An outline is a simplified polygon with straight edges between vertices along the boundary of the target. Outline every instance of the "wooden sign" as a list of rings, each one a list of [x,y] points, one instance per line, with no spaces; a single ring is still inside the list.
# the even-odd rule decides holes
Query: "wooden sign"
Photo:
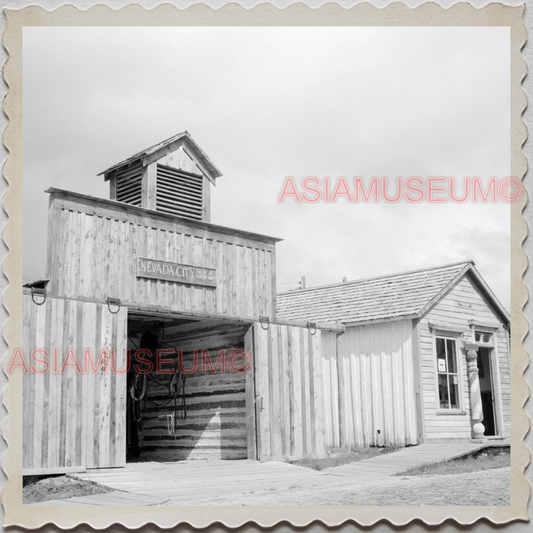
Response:
[[[205,286],[216,287],[216,270],[211,268],[199,267],[191,265],[180,264],[157,260],[137,258],[137,277],[169,281],[188,284]]]

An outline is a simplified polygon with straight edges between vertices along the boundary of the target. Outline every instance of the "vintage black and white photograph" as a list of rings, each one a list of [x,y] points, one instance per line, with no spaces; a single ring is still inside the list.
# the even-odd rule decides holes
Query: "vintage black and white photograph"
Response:
[[[23,373],[22,424],[23,505],[28,506],[374,506],[510,506],[511,495],[511,208],[525,193],[520,178],[511,174],[511,29],[505,26],[334,27],[216,26],[24,26],[22,46],[23,114],[23,347],[14,351],[7,373]]]

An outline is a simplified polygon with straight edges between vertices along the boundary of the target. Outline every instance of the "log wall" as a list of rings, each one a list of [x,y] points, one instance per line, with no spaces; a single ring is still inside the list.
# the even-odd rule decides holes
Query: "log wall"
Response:
[[[47,271],[51,279],[48,289],[51,294],[70,298],[105,300],[109,297],[120,299],[123,305],[172,311],[219,315],[257,320],[260,316],[275,317],[275,245],[276,239],[184,219],[117,202],[92,198],[63,191],[51,190]],[[143,258],[216,269],[216,288],[137,277],[137,258]]]
[[[175,412],[182,415],[183,411],[175,406],[174,400],[162,406],[168,399],[168,387],[171,379],[170,375],[152,374],[147,381],[147,407],[142,413],[140,436],[141,456],[144,460],[220,459],[247,459],[247,443],[245,383],[246,375],[233,373],[226,367],[223,372],[220,364],[213,373],[208,363],[202,368],[202,350],[208,350],[214,368],[221,349],[228,355],[233,349],[244,349],[245,325],[228,325],[205,328],[200,325],[197,329],[186,333],[166,334],[162,336],[161,347],[183,350],[183,364],[186,370],[194,368],[193,350],[198,350],[197,370],[185,379],[186,421],[176,421],[176,431],[172,435],[168,429],[168,416]],[[165,368],[177,368],[177,354],[167,354],[163,358],[172,360]]]

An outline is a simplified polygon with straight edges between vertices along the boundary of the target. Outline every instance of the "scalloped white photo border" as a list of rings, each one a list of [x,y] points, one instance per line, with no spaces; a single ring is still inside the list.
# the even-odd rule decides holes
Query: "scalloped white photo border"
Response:
[[[526,41],[526,29],[523,21],[524,7],[493,4],[478,8],[466,3],[456,4],[446,9],[434,3],[425,3],[414,9],[402,3],[394,3],[380,9],[366,2],[347,9],[333,2],[314,9],[298,2],[281,10],[270,4],[261,4],[249,10],[237,4],[228,4],[216,9],[199,3],[182,10],[168,3],[149,10],[132,3],[117,11],[101,4],[83,11],[71,5],[48,11],[36,5],[17,10],[5,10],[6,26],[2,40],[9,56],[4,68],[4,78],[9,90],[2,106],[8,121],[4,134],[4,142],[9,154],[3,173],[9,185],[3,199],[3,206],[9,218],[3,233],[8,252],[3,265],[9,284],[4,294],[4,306],[10,315],[2,333],[10,349],[4,357],[4,372],[13,349],[22,344],[22,173],[22,30],[24,26],[122,26],[261,25],[448,26],[508,26],[511,31],[511,175],[523,179],[527,170],[527,162],[522,149],[527,137],[527,131],[522,115],[528,102],[521,83],[526,74],[526,64],[520,52]],[[529,427],[529,420],[523,408],[530,393],[523,375],[528,365],[528,355],[523,344],[528,328],[523,309],[528,297],[523,278],[528,263],[523,244],[528,232],[523,212],[528,200],[525,196],[511,206],[512,346],[511,369],[512,404],[512,427],[511,506],[501,507],[450,506],[266,507],[28,507],[22,505],[22,371],[12,373],[3,395],[3,402],[9,414],[2,430],[9,447],[1,463],[8,480],[3,490],[4,524],[35,528],[48,524],[63,528],[86,524],[98,529],[119,523],[131,529],[152,523],[165,528],[185,523],[198,528],[219,522],[232,528],[250,522],[266,527],[285,521],[295,526],[305,526],[317,520],[331,527],[351,521],[366,527],[384,519],[395,525],[407,524],[416,519],[430,525],[452,519],[462,524],[471,524],[482,518],[499,525],[514,520],[528,520],[527,508],[530,490],[524,471],[529,461],[529,452],[524,440]]]

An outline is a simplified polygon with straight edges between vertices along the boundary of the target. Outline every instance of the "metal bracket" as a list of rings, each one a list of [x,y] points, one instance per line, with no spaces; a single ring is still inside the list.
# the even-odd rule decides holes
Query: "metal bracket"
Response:
[[[39,306],[43,305],[46,301],[46,288],[31,287],[31,296],[32,300],[35,304]],[[42,301],[37,301],[35,300],[35,296],[36,294],[43,297]]]
[[[306,324],[310,334],[313,335],[315,335],[317,330],[317,327],[315,322],[307,322],[307,324]]]
[[[261,411],[264,409],[264,401],[263,396],[256,395],[256,401],[255,403],[257,408]]]
[[[112,314],[117,314],[120,310],[121,304],[121,300],[118,298],[114,298],[108,297],[106,301],[108,306],[109,312]],[[114,306],[118,308],[114,311],[111,308],[111,306]]]
[[[270,321],[269,317],[263,316],[262,316],[259,318],[262,329],[266,331],[267,330],[269,329],[270,325]],[[267,326],[265,329],[264,324],[268,325]]]

